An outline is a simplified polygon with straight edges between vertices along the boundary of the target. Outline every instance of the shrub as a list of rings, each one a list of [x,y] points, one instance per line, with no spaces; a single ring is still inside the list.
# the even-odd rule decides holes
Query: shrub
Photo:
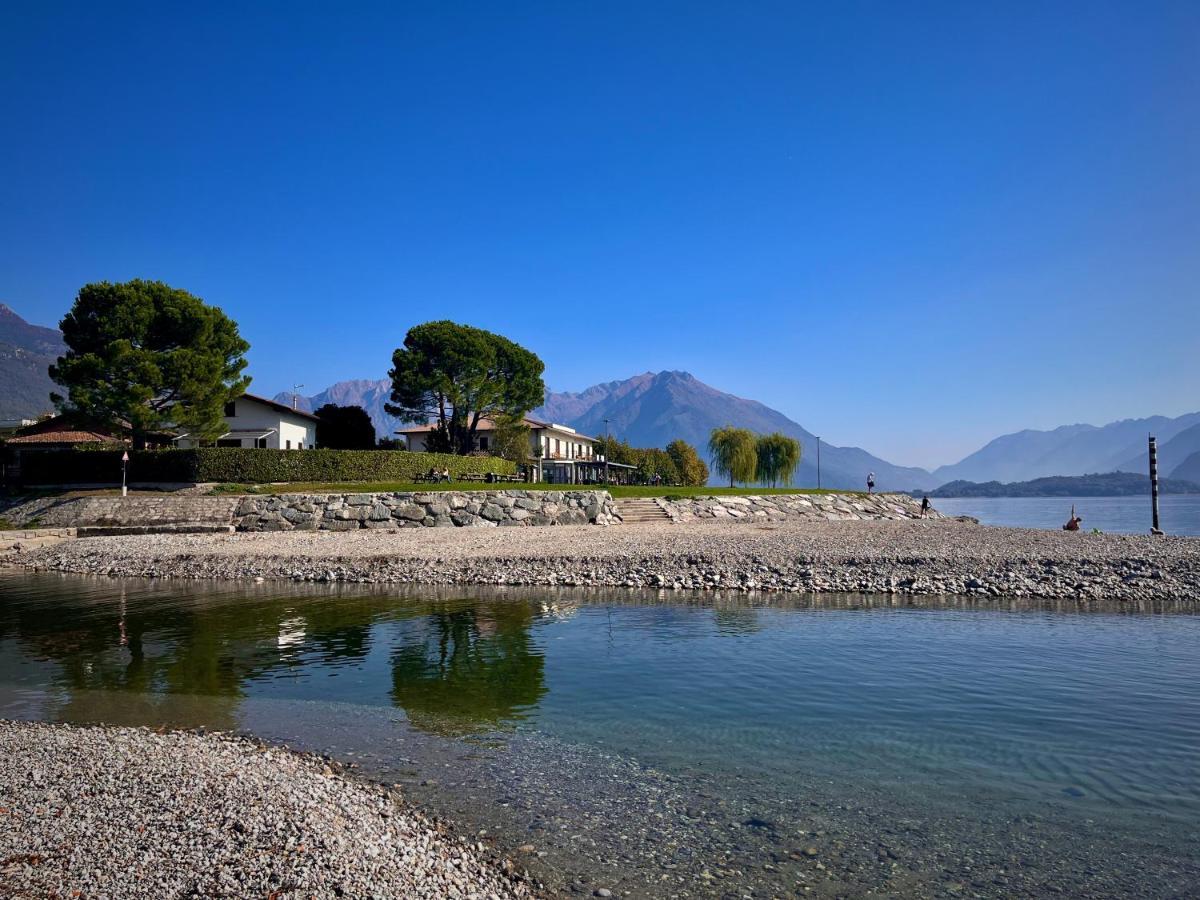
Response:
[[[448,469],[455,479],[467,473],[515,474],[515,464],[498,458],[370,450],[314,450],[296,451],[244,448],[204,448],[131,451],[127,478],[132,482],[222,482],[237,483],[373,481],[405,482],[432,469]],[[24,451],[21,458],[22,480],[27,484],[120,483],[121,450],[71,450],[67,451]]]

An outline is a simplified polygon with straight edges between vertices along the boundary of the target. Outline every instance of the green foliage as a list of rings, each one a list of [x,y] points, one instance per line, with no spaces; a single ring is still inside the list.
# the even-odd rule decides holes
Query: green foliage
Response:
[[[673,458],[664,450],[656,448],[648,448],[636,451],[638,472],[638,479],[643,482],[649,483],[658,478],[663,485],[680,484],[681,476]]]
[[[706,484],[709,476],[708,466],[700,458],[695,448],[680,438],[667,444],[666,451],[671,457],[679,474],[679,484],[686,486],[698,486]]]
[[[604,456],[609,462],[630,465],[638,465],[637,452],[630,444],[615,437],[610,436],[605,438],[597,438],[594,448],[596,456]]]
[[[443,428],[451,450],[463,455],[472,452],[479,423],[482,418],[522,417],[545,399],[544,365],[536,355],[504,337],[487,331],[442,320],[410,328],[401,347],[393,355],[391,402],[384,407],[404,422],[420,423],[435,421]]]
[[[681,484],[683,476],[673,456],[667,451],[656,448],[635,448],[626,442],[614,437],[598,439],[595,448],[595,454],[604,456],[611,462],[637,467],[637,480],[644,482],[652,482],[657,475],[663,485]]]
[[[318,422],[316,428],[316,438],[318,446],[323,449],[357,450],[374,448],[376,444],[375,429],[368,413],[360,405],[340,406],[333,404],[325,404],[316,411]]]
[[[780,485],[789,486],[801,459],[802,449],[800,441],[778,432],[758,437],[756,445],[757,464],[756,469],[756,478],[760,483],[774,487]]]
[[[709,450],[713,468],[718,474],[729,478],[731,488],[737,480],[744,483],[755,480],[757,468],[757,443],[755,435],[750,430],[730,427],[712,429],[709,442]]]
[[[454,478],[470,473],[515,474],[516,468],[511,462],[493,457],[465,457],[454,455],[366,450],[317,450],[295,451],[248,448],[203,448],[142,451],[131,451],[127,474],[130,482],[207,482],[230,483],[316,482],[413,482],[416,476],[426,474],[431,468],[448,469]],[[76,450],[68,451],[25,451],[22,455],[22,478],[28,484],[119,484],[121,476],[121,450]]]
[[[514,416],[503,414],[494,418],[494,428],[491,434],[492,444],[491,451],[494,455],[520,465],[527,463],[531,453],[531,429],[525,422],[523,416]]]
[[[114,427],[129,422],[136,443],[141,444],[148,433],[173,426],[203,440],[215,438],[224,430],[223,406],[244,392],[251,379],[242,375],[249,344],[241,338],[236,324],[219,309],[186,292],[155,281],[135,280],[119,284],[104,282],[85,285],[60,325],[68,350],[50,369],[50,377],[66,388],[66,396],[52,395],[60,411],[79,413]]]

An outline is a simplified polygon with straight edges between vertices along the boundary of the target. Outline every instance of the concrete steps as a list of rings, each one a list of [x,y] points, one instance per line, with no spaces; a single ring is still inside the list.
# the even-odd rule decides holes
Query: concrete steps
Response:
[[[0,531],[0,552],[11,551],[21,552],[57,544],[75,537],[76,533],[76,528],[32,528]]]
[[[653,498],[629,498],[615,501],[617,513],[621,518],[623,524],[658,524],[671,523],[672,519],[665,509]]]

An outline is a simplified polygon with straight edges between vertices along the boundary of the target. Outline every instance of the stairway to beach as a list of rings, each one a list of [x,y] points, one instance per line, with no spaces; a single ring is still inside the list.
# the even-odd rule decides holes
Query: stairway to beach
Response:
[[[616,510],[624,524],[670,523],[672,520],[669,514],[652,498],[629,498],[616,501]]]

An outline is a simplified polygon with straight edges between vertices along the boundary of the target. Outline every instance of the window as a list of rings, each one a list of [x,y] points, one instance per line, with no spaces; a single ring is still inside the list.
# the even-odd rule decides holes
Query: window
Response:
[[[556,438],[554,441],[555,449],[555,455],[561,455],[561,440]]]
[[[223,416],[228,417],[236,417],[236,405],[234,401],[231,401],[224,404]]]
[[[267,449],[267,439],[264,437],[256,439],[256,447],[260,449]]]
[[[289,449],[288,450],[292,449],[292,443],[290,439],[286,441],[286,449]]]
[[[240,439],[219,439],[216,443],[217,447],[235,448],[239,448],[243,445]]]
[[[489,440],[487,436],[481,436],[479,439],[479,449],[482,451],[487,451],[489,448]]]

